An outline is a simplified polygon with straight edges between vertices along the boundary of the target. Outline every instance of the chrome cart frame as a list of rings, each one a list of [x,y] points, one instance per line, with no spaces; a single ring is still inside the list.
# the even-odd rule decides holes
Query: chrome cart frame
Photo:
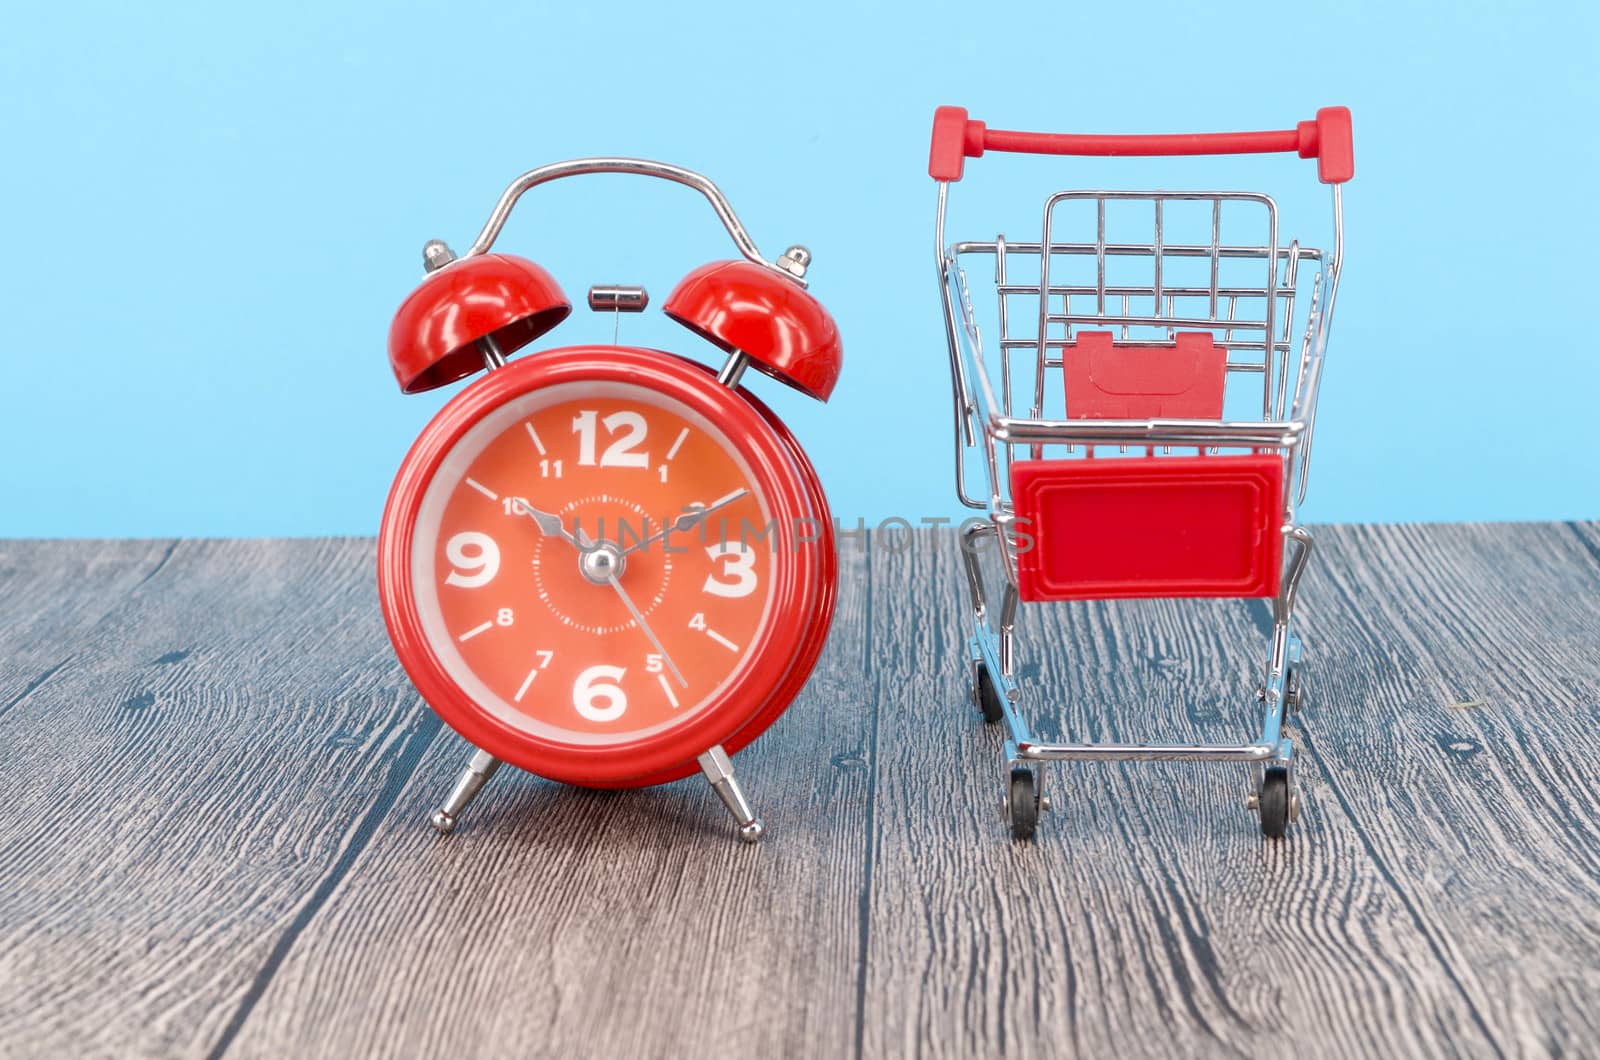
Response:
[[[961,544],[972,607],[968,652],[973,700],[988,721],[1006,724],[1003,810],[1017,838],[1031,838],[1045,799],[1043,763],[1059,761],[1223,761],[1249,764],[1254,780],[1247,802],[1267,837],[1281,836],[1300,811],[1285,715],[1300,706],[1302,645],[1292,626],[1298,587],[1312,548],[1312,535],[1296,522],[1296,507],[1305,497],[1319,386],[1343,257],[1342,183],[1350,172],[1348,111],[1331,107],[1294,131],[1180,137],[1059,136],[990,130],[957,108],[940,108],[929,169],[937,182],[936,251],[954,400],[956,488],[961,504],[987,514],[968,521]],[[1264,678],[1254,695],[1262,710],[1259,732],[1250,743],[1146,745],[1039,742],[1020,711],[1023,694],[1015,673],[1015,623],[1019,601],[1019,528],[1010,470],[1014,460],[1079,460],[1124,454],[1131,446],[1158,460],[1173,451],[1282,455],[1282,574],[1272,604],[1273,625]],[[1190,154],[1297,149],[1306,157],[1308,138],[1332,197],[1332,251],[1280,240],[1278,204],[1268,195],[1223,191],[1060,191],[1046,198],[1039,241],[945,241],[950,185],[961,178],[962,159],[995,150],[1063,154]],[[1071,418],[1053,413],[1050,382],[1063,372],[1065,353],[1077,333],[1090,326],[1115,330],[1120,347],[1169,350],[1178,331],[1208,332],[1226,353],[1225,381],[1230,408],[1259,376],[1259,418]],[[998,339],[986,348],[966,269],[977,258],[993,275],[996,299],[988,321]],[[1154,220],[1146,239],[1108,233],[1107,210],[1148,209]],[[998,543],[1004,577],[994,617],[979,560],[980,544]],[[1179,209],[1210,213],[1209,240],[1172,237],[1166,218]],[[1225,221],[1241,210],[1256,216],[1262,236],[1250,243],[1225,239]],[[1063,237],[1063,210],[1094,217],[1092,230]],[[968,492],[971,462],[981,464],[987,495]],[[1026,355],[1028,372],[1014,371],[1016,354]],[[1261,271],[1251,280],[1237,275],[1252,266]]]

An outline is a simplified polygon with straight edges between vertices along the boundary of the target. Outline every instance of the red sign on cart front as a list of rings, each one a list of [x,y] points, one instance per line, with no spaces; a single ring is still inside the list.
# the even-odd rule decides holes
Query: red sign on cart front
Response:
[[[1278,592],[1282,566],[1283,458],[1273,454],[1016,461],[1011,470],[1017,515],[1035,544],[1018,557],[1019,591],[1024,601],[1158,597],[1274,597]]]

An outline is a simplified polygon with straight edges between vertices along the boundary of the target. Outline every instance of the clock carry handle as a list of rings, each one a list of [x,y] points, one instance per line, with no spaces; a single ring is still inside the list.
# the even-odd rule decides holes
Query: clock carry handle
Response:
[[[592,157],[553,163],[530,170],[515,179],[504,191],[478,236],[462,257],[468,258],[487,253],[498,237],[513,208],[522,195],[536,186],[569,177],[607,173],[652,177],[684,185],[698,191],[708,200],[742,256],[758,266],[802,287],[807,286],[804,278],[781,266],[766,260],[738,218],[727,198],[709,178],[689,169],[652,160],[617,157]]]

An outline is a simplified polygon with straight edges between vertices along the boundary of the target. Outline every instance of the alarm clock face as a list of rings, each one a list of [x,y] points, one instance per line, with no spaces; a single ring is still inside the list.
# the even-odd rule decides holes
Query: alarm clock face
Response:
[[[407,459],[384,519],[385,611],[406,667],[435,708],[477,745],[543,775],[592,783],[617,782],[687,762],[758,714],[784,680],[823,601],[817,554],[803,525],[814,518],[812,494],[768,421],[724,386],[667,354],[601,348],[538,354],[493,373],[447,406]]]
[[[449,675],[481,703],[518,728],[576,743],[615,743],[639,738],[695,713],[725,685],[770,619],[773,573],[772,509],[765,492],[724,432],[692,409],[643,387],[623,382],[561,384],[510,400],[474,426],[454,447],[425,493],[414,534],[412,578],[424,630]]]

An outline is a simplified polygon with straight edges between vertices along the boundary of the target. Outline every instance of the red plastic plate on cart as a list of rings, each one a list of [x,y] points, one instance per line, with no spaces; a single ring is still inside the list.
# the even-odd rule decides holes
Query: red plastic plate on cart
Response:
[[[1278,593],[1282,562],[1283,460],[1276,454],[1248,454],[1018,461],[1012,465],[1012,494],[1020,530],[1018,564],[1020,594],[1024,601],[1158,597],[1273,597]]]
[[[1110,331],[1082,331],[1065,348],[1063,361],[1068,418],[1175,418],[1216,419],[1222,416],[1226,373],[1226,350],[1216,345],[1210,332],[1178,332],[1171,348],[1139,348],[1116,345]]]

